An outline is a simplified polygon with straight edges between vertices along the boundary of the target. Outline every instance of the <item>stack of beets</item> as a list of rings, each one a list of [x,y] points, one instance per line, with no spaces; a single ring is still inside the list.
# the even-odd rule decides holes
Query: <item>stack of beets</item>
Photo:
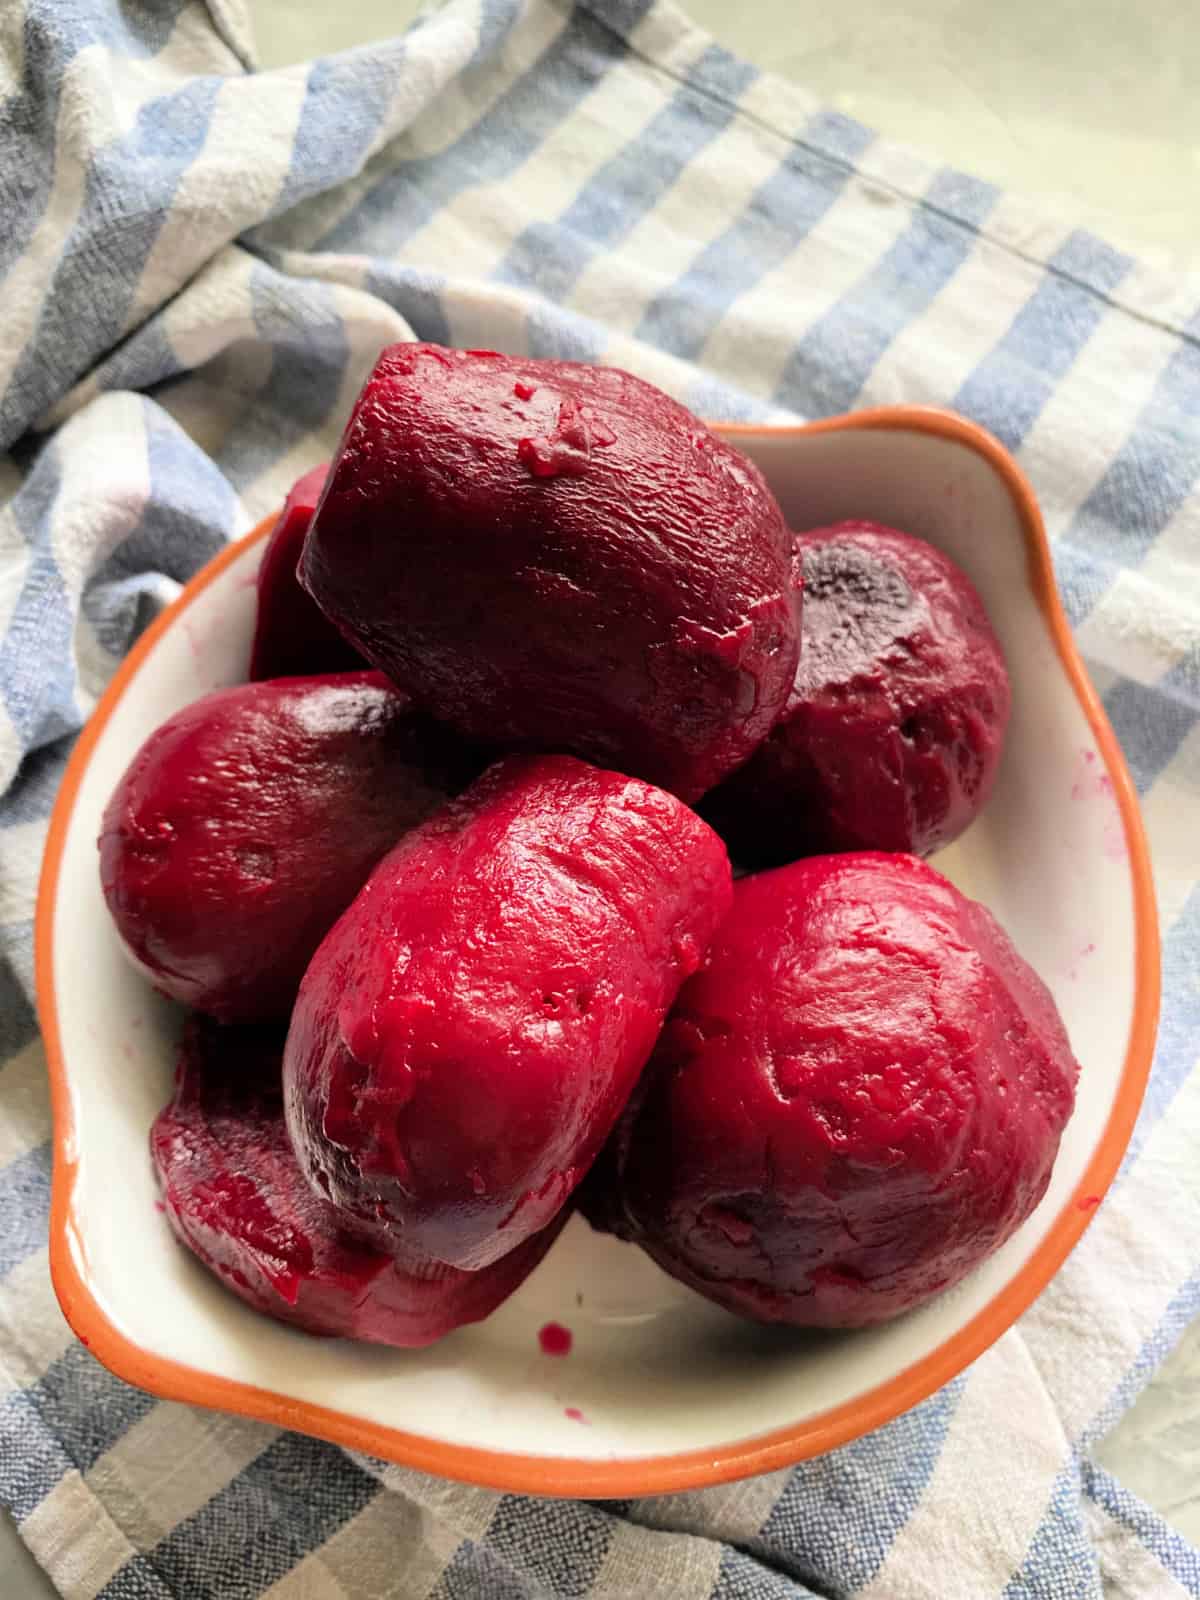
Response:
[[[264,553],[250,682],[199,699],[150,736],[112,796],[100,841],[103,890],[124,943],[157,988],[190,1007],[173,1098],[151,1133],[167,1216],[180,1239],[252,1306],[311,1331],[416,1346],[488,1314],[540,1261],[574,1206],[728,1309],[762,1320],[849,1327],[891,1316],[955,1282],[1014,1231],[1042,1195],[1073,1098],[1076,1066],[1051,997],[990,916],[919,859],[957,836],[983,806],[997,769],[1009,705],[1007,672],[981,603],[964,574],[920,539],[867,523],[792,534],[756,467],[658,390],[618,371],[409,344],[385,351],[358,400],[334,462],[298,482]]]

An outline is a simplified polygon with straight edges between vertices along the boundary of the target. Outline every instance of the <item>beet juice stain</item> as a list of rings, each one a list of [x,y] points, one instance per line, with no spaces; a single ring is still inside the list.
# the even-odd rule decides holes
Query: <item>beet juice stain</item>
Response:
[[[570,1330],[557,1322],[549,1322],[540,1329],[538,1336],[540,1348],[545,1355],[556,1357],[565,1357],[570,1353],[573,1342],[573,1336]]]

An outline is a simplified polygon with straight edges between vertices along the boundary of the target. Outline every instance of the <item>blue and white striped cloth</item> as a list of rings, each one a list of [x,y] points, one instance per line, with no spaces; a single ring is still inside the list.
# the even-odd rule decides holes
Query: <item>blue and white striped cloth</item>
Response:
[[[453,0],[401,39],[287,70],[258,73],[238,0],[6,0],[0,27],[0,788],[0,1489],[32,1550],[67,1596],[199,1600],[566,1596],[762,1600],[799,1596],[958,1600],[1200,1595],[1200,1557],[1089,1455],[1200,1306],[1200,857],[1200,285],[1167,283],[1106,244],[959,172],[934,168],[718,49],[668,4],[633,0]],[[265,1427],[158,1402],[110,1378],[68,1334],[48,1286],[46,1246],[50,1127],[42,1055],[29,1002],[32,901],[48,812],[70,743],[133,637],[198,565],[276,504],[293,477],[330,451],[353,395],[383,341],[411,337],[616,363],[644,374],[708,416],[812,415],[894,400],[949,403],[989,426],[1016,452],[1042,495],[1068,609],[1142,793],[1155,855],[1165,944],[1165,1011],[1153,1083],[1122,1175],[1079,1249],[1024,1321],[940,1395],[870,1438],[796,1470],[721,1489],[622,1504],[540,1502],[445,1484]]]

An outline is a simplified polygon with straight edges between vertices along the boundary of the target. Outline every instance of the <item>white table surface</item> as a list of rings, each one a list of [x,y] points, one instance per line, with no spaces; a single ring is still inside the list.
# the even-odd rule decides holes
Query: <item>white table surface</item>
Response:
[[[1194,0],[947,0],[743,0],[684,0],[684,7],[727,48],[797,80],[848,114],[939,159],[1013,189],[1036,194],[1167,271],[1200,273],[1200,26]],[[1200,1544],[1200,1327],[1197,1323],[1097,1453],[1098,1459],[1194,1542]],[[399,32],[418,10],[418,0],[341,0],[330,6],[284,0],[245,0],[254,20],[263,66],[281,65]],[[56,1593],[27,1555],[6,1515],[0,1514],[0,1595],[6,1600],[41,1600]]]

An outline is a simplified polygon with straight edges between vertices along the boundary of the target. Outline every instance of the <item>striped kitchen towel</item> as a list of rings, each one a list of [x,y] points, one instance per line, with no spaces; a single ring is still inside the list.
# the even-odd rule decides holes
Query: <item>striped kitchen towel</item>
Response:
[[[937,169],[717,48],[668,3],[634,0],[451,0],[402,38],[283,71],[254,72],[251,33],[234,0],[9,0],[0,7],[0,788],[0,1495],[57,1586],[69,1597],[462,1597],[936,1597],[941,1600],[1200,1595],[1200,1556],[1093,1460],[1093,1450],[1200,1306],[1200,858],[1200,285],[1167,283],[1103,242],[954,169]],[[383,342],[409,337],[622,364],[712,417],[772,418],[902,400],[949,404],[980,420],[1014,450],[1041,493],[1071,619],[1137,779],[1152,839],[1165,943],[1165,1009],[1152,1085],[1122,1174],[1080,1247],[1026,1318],[946,1390],[876,1434],[822,1459],[742,1485],[627,1503],[568,1504],[460,1488],[254,1424],[158,1402],[113,1380],[68,1333],[47,1283],[49,1125],[43,1058],[29,999],[33,896],[48,814],[71,742],[131,640],[202,562],[272,507],[298,472],[329,453],[356,389]]]

